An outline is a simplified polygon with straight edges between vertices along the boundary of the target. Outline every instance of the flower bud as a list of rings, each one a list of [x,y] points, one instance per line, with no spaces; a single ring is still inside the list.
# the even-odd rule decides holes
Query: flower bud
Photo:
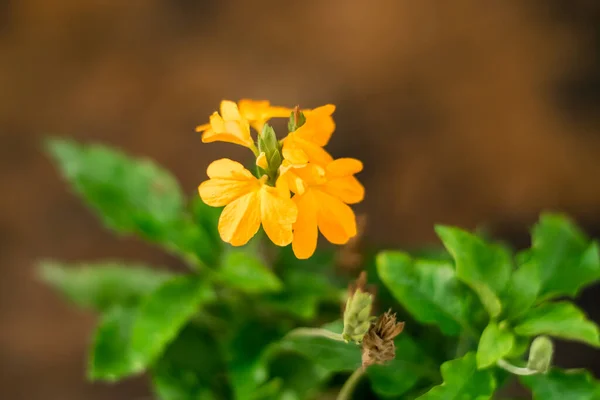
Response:
[[[303,112],[299,110],[299,106],[296,106],[292,112],[288,123],[288,130],[289,132],[293,132],[295,131],[302,126],[306,122],[306,118]]]
[[[366,292],[365,288],[366,280],[366,274],[363,270],[360,275],[355,284],[349,288],[349,296],[346,303],[343,315],[344,329],[342,335],[343,339],[347,342],[352,341],[360,343],[370,327],[372,319],[371,314],[372,309],[373,297],[371,293]]]
[[[404,322],[396,323],[396,315],[391,313],[389,309],[385,314],[381,315],[372,326],[364,337],[362,344],[362,366],[365,368],[373,364],[382,364],[395,358],[395,349],[394,338],[400,334],[404,327]]]
[[[547,336],[540,336],[535,338],[531,345],[527,367],[528,369],[536,371],[540,373],[546,373],[551,365],[554,350],[552,341]]]

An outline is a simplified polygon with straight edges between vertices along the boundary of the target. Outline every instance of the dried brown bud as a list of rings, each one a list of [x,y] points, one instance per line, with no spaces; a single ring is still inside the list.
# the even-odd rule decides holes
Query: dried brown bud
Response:
[[[404,327],[404,322],[397,322],[395,312],[393,315],[390,309],[376,320],[362,340],[362,363],[363,369],[374,364],[382,364],[395,358],[395,349],[394,338],[400,334]]]

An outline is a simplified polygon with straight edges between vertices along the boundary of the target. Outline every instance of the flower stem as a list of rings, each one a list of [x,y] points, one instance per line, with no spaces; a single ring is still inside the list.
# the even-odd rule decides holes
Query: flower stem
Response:
[[[364,374],[364,368],[360,367],[355,370],[345,383],[340,391],[338,395],[337,400],[350,400],[353,392],[358,383]]]
[[[333,340],[340,341],[344,341],[341,334],[335,333],[330,331],[326,329],[318,328],[296,328],[288,333],[287,336],[316,336],[325,337]]]
[[[539,373],[538,371],[532,370],[528,368],[518,367],[502,359],[501,359],[497,361],[497,365],[501,368],[516,375],[526,376],[529,375],[533,375]]]

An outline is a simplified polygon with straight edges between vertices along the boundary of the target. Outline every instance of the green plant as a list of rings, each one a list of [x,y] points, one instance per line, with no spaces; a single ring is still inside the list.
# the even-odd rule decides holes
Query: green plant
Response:
[[[447,252],[433,252],[429,258],[398,251],[383,251],[362,261],[377,292],[376,303],[360,283],[348,301],[346,285],[357,276],[340,270],[336,251],[319,249],[309,260],[297,260],[289,247],[273,247],[259,234],[244,247],[236,248],[222,243],[217,232],[218,209],[208,207],[195,195],[188,201],[173,176],[148,160],[135,159],[101,145],[81,145],[71,141],[51,140],[47,147],[66,180],[110,229],[121,235],[136,235],[179,257],[189,269],[185,274],[116,260],[68,265],[54,261],[43,261],[39,269],[42,278],[76,305],[98,312],[100,316],[89,357],[88,376],[91,381],[115,381],[148,372],[156,397],[165,400],[232,399],[308,399],[333,389],[340,399],[362,398],[371,393],[382,398],[415,399],[489,399],[513,378],[519,379],[539,400],[600,399],[600,384],[586,371],[564,370],[551,366],[552,338],[578,341],[597,348],[600,344],[599,329],[571,300],[581,289],[600,280],[599,244],[586,238],[564,215],[544,214],[532,231],[532,247],[515,255],[507,248],[455,227],[437,226],[436,231]],[[362,367],[369,340],[365,334],[377,335],[376,325],[386,324],[394,331],[385,340],[397,354],[386,362]],[[406,329],[381,315],[377,324],[371,320],[371,307],[379,314],[391,307],[406,323]],[[340,304],[348,303],[343,319]]]

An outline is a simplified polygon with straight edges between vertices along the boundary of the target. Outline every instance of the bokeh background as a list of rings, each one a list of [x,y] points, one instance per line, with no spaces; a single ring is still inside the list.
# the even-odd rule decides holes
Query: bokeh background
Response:
[[[356,208],[368,216],[366,239],[371,245],[411,247],[435,242],[432,226],[437,222],[472,228],[483,225],[488,231],[521,247],[528,244],[528,228],[543,209],[568,211],[590,234],[600,237],[600,3],[593,0],[423,0],[219,1],[183,0],[0,0],[0,399],[120,400],[150,399],[143,377],[112,387],[84,382],[85,354],[94,318],[70,307],[34,278],[34,261],[45,256],[67,260],[115,258],[138,259],[172,265],[175,261],[137,240],[113,237],[68,191],[40,147],[43,136],[53,135],[116,145],[133,154],[148,156],[173,170],[185,188],[192,194],[211,160],[223,156],[244,160],[245,149],[225,144],[203,145],[193,127],[206,121],[221,99],[266,98],[279,105],[311,107],[334,102],[338,129],[328,149],[337,156],[352,156],[364,160],[365,170],[360,177],[368,190],[365,201]],[[585,366],[600,374],[600,353],[579,345],[560,345],[556,362],[565,367]],[[594,320],[600,321],[600,287],[587,289],[580,301]]]

